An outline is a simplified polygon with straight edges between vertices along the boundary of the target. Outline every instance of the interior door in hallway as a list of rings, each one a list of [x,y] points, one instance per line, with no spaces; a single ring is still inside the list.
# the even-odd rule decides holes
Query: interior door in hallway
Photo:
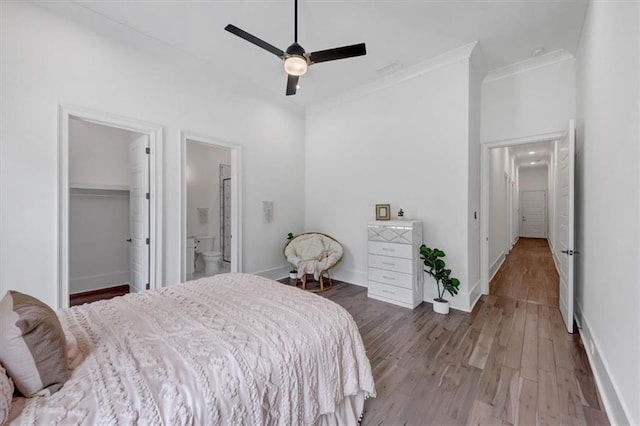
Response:
[[[522,191],[521,196],[521,207],[522,215],[521,232],[520,236],[531,238],[546,238],[546,191]]]
[[[568,333],[573,333],[574,299],[574,201],[575,171],[575,130],[573,121],[571,119],[567,133],[558,145],[559,156],[558,173],[558,210],[559,214],[558,223],[558,246],[561,252],[559,256],[559,274],[560,278],[559,299],[559,305]]]

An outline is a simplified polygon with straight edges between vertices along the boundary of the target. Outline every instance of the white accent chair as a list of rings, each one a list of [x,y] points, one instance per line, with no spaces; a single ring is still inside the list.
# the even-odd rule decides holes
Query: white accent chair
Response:
[[[325,234],[317,232],[308,232],[296,236],[287,243],[284,249],[284,254],[287,261],[296,267],[298,274],[298,284],[303,289],[307,290],[307,279],[308,275],[313,275],[315,281],[319,282],[319,288],[315,289],[308,289],[311,291],[320,292],[330,289],[333,285],[330,275],[329,270],[336,266],[342,259],[344,251],[342,245],[335,239]]]

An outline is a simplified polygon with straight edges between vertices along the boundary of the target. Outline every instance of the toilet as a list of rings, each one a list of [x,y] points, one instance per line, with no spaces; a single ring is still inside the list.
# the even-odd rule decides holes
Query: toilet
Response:
[[[195,254],[201,256],[204,263],[205,268],[204,272],[206,276],[213,275],[219,273],[221,264],[222,256],[221,252],[215,250],[215,236],[198,236],[196,239],[196,249]]]

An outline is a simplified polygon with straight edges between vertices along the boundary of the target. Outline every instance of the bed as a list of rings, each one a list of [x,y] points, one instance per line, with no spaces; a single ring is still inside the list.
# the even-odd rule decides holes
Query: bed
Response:
[[[358,330],[352,318],[342,307],[322,297],[264,278],[247,274],[223,274],[186,283],[65,309],[58,313],[68,343],[70,377],[61,389],[49,396],[24,399],[16,404],[20,412],[11,424],[74,424],[261,425],[306,425],[357,424],[366,398],[376,396],[370,365]]]

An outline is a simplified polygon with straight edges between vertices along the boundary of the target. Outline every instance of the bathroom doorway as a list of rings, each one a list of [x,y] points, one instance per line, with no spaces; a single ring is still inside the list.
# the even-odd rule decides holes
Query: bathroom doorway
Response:
[[[236,201],[238,197],[237,168],[238,148],[196,136],[183,135],[183,241],[182,281],[188,281],[222,273],[239,271],[237,234],[239,229],[238,218],[239,207]]]

